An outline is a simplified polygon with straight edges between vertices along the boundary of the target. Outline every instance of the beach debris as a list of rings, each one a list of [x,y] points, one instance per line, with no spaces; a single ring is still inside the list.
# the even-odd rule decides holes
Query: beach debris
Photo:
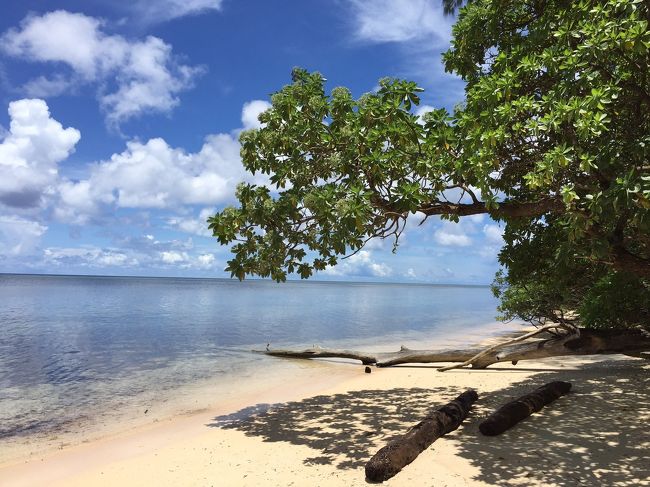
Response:
[[[370,367],[368,366],[366,366],[365,369],[365,373],[370,374],[372,371]]]
[[[472,405],[478,398],[477,392],[471,389],[464,392],[451,402],[432,411],[419,423],[411,428],[402,436],[398,437],[382,448],[368,461],[365,468],[366,478],[371,481],[380,482],[390,479],[398,473],[407,465],[416,459],[418,455],[432,444],[438,438],[452,431],[456,430],[467,416]]]
[[[482,357],[499,350],[506,346],[525,341],[529,339],[544,333],[550,333],[556,337],[561,337],[565,340],[572,340],[580,337],[580,329],[569,323],[550,323],[543,326],[539,327],[534,330],[496,344],[483,350],[477,354],[462,363],[441,367],[438,371],[445,371],[463,367],[469,365],[474,366]],[[510,361],[513,362],[517,361],[517,358]]]
[[[331,349],[315,347],[299,350],[271,349],[252,351],[278,357],[311,359],[316,358],[343,358],[359,360],[365,365],[374,365],[381,367],[410,363],[437,363],[448,362],[456,364],[438,368],[441,372],[452,369],[467,366],[478,369],[483,369],[495,363],[510,362],[514,365],[522,360],[540,359],[559,356],[607,354],[621,354],[638,357],[642,352],[650,350],[650,337],[637,329],[615,330],[605,330],[577,328],[567,325],[549,324],[515,337],[511,337],[493,346],[486,348],[479,348],[452,350],[412,350],[402,346],[398,352],[385,352],[377,353],[351,350]]]
[[[350,350],[332,349],[327,349],[316,346],[302,350],[269,349],[264,351],[256,350],[251,351],[254,353],[263,353],[267,355],[288,358],[345,358],[359,360],[365,365],[376,364],[378,355],[374,354],[354,351]]]
[[[519,422],[536,412],[540,411],[544,406],[549,404],[570,391],[571,387],[571,383],[560,381],[555,381],[544,385],[531,392],[505,404],[493,413],[478,426],[481,433],[487,436],[495,436],[504,432]]]

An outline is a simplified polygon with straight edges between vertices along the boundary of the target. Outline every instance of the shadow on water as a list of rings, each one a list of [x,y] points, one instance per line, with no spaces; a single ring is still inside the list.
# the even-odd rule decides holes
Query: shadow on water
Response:
[[[637,360],[622,360],[594,364],[576,369],[546,372],[496,391],[482,394],[463,426],[448,436],[458,441],[458,454],[479,469],[472,479],[496,485],[527,485],[531,483],[562,486],[597,485],[626,486],[646,485],[650,474],[650,368]],[[269,442],[284,442],[307,446],[315,450],[314,456],[304,460],[304,464],[329,464],[341,469],[360,468],[382,446],[420,420],[429,409],[453,399],[462,391],[455,387],[428,388],[398,388],[387,390],[363,390],[329,396],[317,396],[300,401],[281,404],[260,404],[229,415],[216,417],[208,426],[241,431],[250,436],[258,436]],[[478,430],[478,422],[501,404],[551,380],[566,380],[574,383],[572,392],[498,437],[483,437]]]

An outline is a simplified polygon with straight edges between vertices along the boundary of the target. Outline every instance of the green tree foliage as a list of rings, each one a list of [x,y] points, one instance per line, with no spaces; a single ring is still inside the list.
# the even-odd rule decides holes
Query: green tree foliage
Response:
[[[499,257],[504,270],[497,275],[493,291],[502,298],[501,311],[506,318],[578,320],[586,326],[619,327],[647,324],[650,320],[650,64],[649,3],[639,0],[576,1],[530,0],[475,0],[460,10],[450,50],[444,54],[445,67],[466,81],[466,100],[451,113],[439,108],[419,119],[412,113],[422,90],[412,81],[381,79],[379,91],[355,99],[347,89],[338,87],[327,94],[323,75],[295,69],[292,82],[272,96],[272,108],[259,116],[264,127],[241,134],[243,164],[249,171],[270,174],[274,189],[242,183],[236,192],[240,207],[229,207],[209,219],[210,227],[221,244],[235,243],[228,270],[240,280],[250,273],[283,281],[290,272],[305,278],[359,249],[372,238],[399,237],[408,216],[416,212],[453,220],[482,212],[505,223],[505,245]],[[451,200],[451,191],[462,196]]]

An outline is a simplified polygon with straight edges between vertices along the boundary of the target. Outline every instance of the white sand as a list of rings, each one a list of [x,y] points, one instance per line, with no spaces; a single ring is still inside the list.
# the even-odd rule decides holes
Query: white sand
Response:
[[[456,431],[437,441],[385,486],[561,485],[618,486],[650,485],[650,367],[645,361],[615,356],[524,362],[515,367],[502,365],[482,371],[461,369],[438,374],[435,367],[421,366],[376,369],[366,375],[360,365],[327,361],[305,369],[296,377],[283,377],[264,383],[262,370],[253,390],[243,385],[240,393],[207,410],[165,420],[97,440],[0,463],[0,486],[95,486],[199,486],[322,485],[364,486],[364,462],[391,438],[417,422],[429,408],[451,399],[467,388],[475,388],[481,396],[467,421]],[[575,390],[499,437],[487,438],[478,433],[478,421],[500,404],[552,379],[572,381]],[[271,408],[266,414],[227,416],[249,406],[262,403],[284,403]]]

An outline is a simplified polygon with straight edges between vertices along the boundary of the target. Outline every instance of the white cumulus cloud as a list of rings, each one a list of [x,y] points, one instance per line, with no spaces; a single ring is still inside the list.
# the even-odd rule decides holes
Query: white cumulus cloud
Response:
[[[10,29],[0,39],[0,49],[9,55],[36,62],[61,63],[71,69],[73,73],[70,79],[65,79],[61,73],[50,79],[39,77],[26,84],[26,90],[41,96],[61,94],[71,82],[92,83],[98,85],[98,98],[110,124],[117,125],[123,121],[148,112],[168,112],[179,103],[178,94],[192,86],[193,81],[203,69],[178,63],[172,54],[172,47],[159,38],[150,36],[142,40],[131,40],[119,35],[113,35],[103,32],[103,21],[83,14],[58,10],[41,15],[30,15],[23,20],[19,28]],[[116,89],[106,91],[106,85],[116,84]]]
[[[451,233],[445,230],[437,230],[434,234],[434,240],[441,245],[446,246],[458,246],[462,247],[471,245],[472,241],[469,236],[461,233]]]
[[[215,134],[207,137],[201,149],[195,153],[188,153],[182,149],[170,147],[164,139],[156,138],[146,142],[132,141],[128,143],[126,150],[92,166],[88,179],[75,182],[63,181],[60,186],[60,202],[55,209],[55,214],[60,220],[84,223],[97,214],[105,206],[120,208],[144,208],[165,209],[188,205],[216,205],[233,199],[236,185],[243,180],[264,184],[268,180],[264,175],[252,176],[243,169],[239,154],[239,143],[232,134]],[[174,226],[183,226],[184,232],[198,227],[189,222],[184,225],[179,218],[172,218],[169,223]]]
[[[43,261],[49,265],[57,267],[67,267],[72,266],[100,268],[113,267],[134,267],[140,265],[137,260],[118,249],[103,249],[91,246],[85,246],[74,248],[62,248],[56,247],[46,248],[43,253]]]
[[[211,253],[191,254],[179,251],[166,251],[160,253],[159,258],[164,267],[175,267],[185,269],[212,270],[217,268],[217,261],[215,256]]]
[[[252,129],[261,128],[262,124],[259,122],[258,117],[261,113],[271,108],[271,104],[262,100],[252,100],[252,101],[245,103],[242,109],[242,118],[241,116],[242,124],[244,129]]]
[[[430,105],[424,104],[419,106],[418,106],[414,112],[414,113],[418,118],[418,122],[422,125],[424,125],[424,115],[436,109],[432,106]]]
[[[351,36],[354,40],[367,43],[393,43],[403,52],[402,57],[409,60],[401,67],[400,76],[418,79],[420,83],[429,88],[425,94],[428,101],[440,106],[448,106],[461,101],[464,95],[464,84],[459,78],[444,71],[441,59],[441,52],[445,51],[450,45],[453,17],[444,15],[441,0],[347,0],[350,13],[350,26]]]
[[[206,137],[203,145],[198,152],[188,152],[181,148],[173,148],[163,139],[157,138],[144,142],[135,140],[128,142],[125,150],[91,166],[88,178],[77,181],[62,180],[58,188],[59,201],[53,211],[58,220],[82,225],[105,212],[117,208],[164,209],[177,208],[192,205],[217,205],[233,201],[236,185],[243,181],[262,185],[269,184],[268,176],[260,174],[252,175],[243,168],[240,156],[240,145],[235,132],[228,134],[214,134]],[[188,233],[209,236],[205,220],[214,212],[214,207],[202,209],[198,219],[175,216],[167,218],[168,225]],[[265,103],[257,100],[244,105],[243,114],[259,113],[264,110]],[[248,123],[245,116],[242,123]]]
[[[53,220],[74,226],[118,224],[137,221],[140,215],[145,215],[146,221],[138,223],[144,231],[140,237],[112,235],[112,247],[83,246],[76,248],[48,247],[43,250],[40,265],[52,268],[60,266],[98,268],[121,266],[138,266],[142,268],[214,270],[219,266],[216,256],[204,249],[194,249],[192,240],[157,240],[149,226],[149,211],[153,210],[167,228],[201,236],[209,236],[206,219],[221,205],[233,202],[236,185],[242,181],[268,185],[268,175],[250,175],[241,164],[236,130],[228,134],[215,134],[207,136],[202,147],[196,153],[170,146],[164,139],[157,138],[144,142],[136,140],[128,142],[124,151],[112,155],[108,159],[88,164],[82,179],[69,179],[59,175],[59,166],[73,150],[80,137],[79,130],[64,127],[50,116],[47,105],[43,100],[19,100],[10,104],[11,125],[0,140],[0,243],[0,258],[31,254],[38,249],[42,235],[48,230],[45,224],[25,219],[25,214],[41,221]],[[378,275],[389,271],[380,264],[368,261],[367,268]]]
[[[167,222],[171,227],[186,233],[188,233],[206,237],[212,236],[212,232],[208,228],[207,219],[216,213],[216,208],[212,207],[210,208],[205,208],[200,211],[198,218],[194,218],[187,216],[176,216],[169,218]]]
[[[488,243],[496,245],[503,245],[503,228],[499,227],[499,225],[493,224],[486,224],[483,228],[483,232],[485,236]]]
[[[11,119],[9,131],[0,143],[0,202],[8,206],[23,208],[35,207],[41,203],[43,195],[56,183],[58,176],[58,163],[69,157],[80,137],[80,132],[73,128],[65,128],[57,121],[51,117],[47,105],[43,100],[33,99],[24,99],[9,103],[9,115]]]
[[[366,250],[362,250],[357,253],[344,260],[340,260],[336,266],[327,268],[323,273],[327,275],[338,276],[378,277],[381,278],[390,276],[393,272],[391,267],[384,263],[378,262],[374,260],[370,251]]]
[[[485,215],[479,214],[461,218],[458,224],[445,220],[441,220],[438,227],[434,232],[433,237],[435,242],[443,246],[466,247],[472,245],[473,241],[470,235],[475,234],[478,230],[477,225],[483,221]]]
[[[132,5],[132,9],[136,15],[146,23],[160,22],[191,15],[195,15],[211,11],[217,11],[221,9],[222,5],[222,0],[137,0]]]
[[[23,88],[28,96],[34,98],[42,98],[50,96],[58,96],[70,90],[74,84],[72,80],[66,78],[60,74],[49,78],[42,76],[33,79],[26,83]]]
[[[93,245],[84,245],[77,247],[48,247],[43,250],[40,261],[34,261],[37,265],[44,265],[47,269],[60,268],[65,268],[69,270],[82,269],[99,269],[109,270],[116,267],[131,268],[138,268],[142,270],[168,270],[193,269],[199,271],[211,271],[219,269],[219,262],[213,253],[192,249],[191,242],[167,241],[159,241],[152,235],[145,234],[139,237],[131,237],[124,240],[115,242],[116,246],[106,247],[100,247]],[[2,241],[0,238],[0,259],[8,255],[2,247]],[[2,235],[3,219],[0,217],[0,236]]]
[[[445,42],[449,40],[451,29],[451,21],[444,16],[440,0],[350,0],[357,27],[356,34],[357,38],[372,42],[395,42],[416,41],[426,39],[430,41]]]
[[[35,221],[28,220],[12,215],[8,215],[4,216],[0,215],[0,256],[13,256],[28,255],[34,252],[40,242],[42,235],[46,232],[48,227]]]
[[[162,262],[166,264],[176,264],[189,261],[189,257],[186,252],[170,251],[165,251],[160,253],[160,257]]]
[[[496,224],[487,224],[483,226],[482,232],[485,238],[485,244],[479,248],[479,255],[489,260],[494,260],[497,256],[504,244],[503,235],[504,228]]]
[[[216,265],[216,257],[212,254],[202,254],[197,257],[196,262],[196,267],[203,269],[213,269]]]

